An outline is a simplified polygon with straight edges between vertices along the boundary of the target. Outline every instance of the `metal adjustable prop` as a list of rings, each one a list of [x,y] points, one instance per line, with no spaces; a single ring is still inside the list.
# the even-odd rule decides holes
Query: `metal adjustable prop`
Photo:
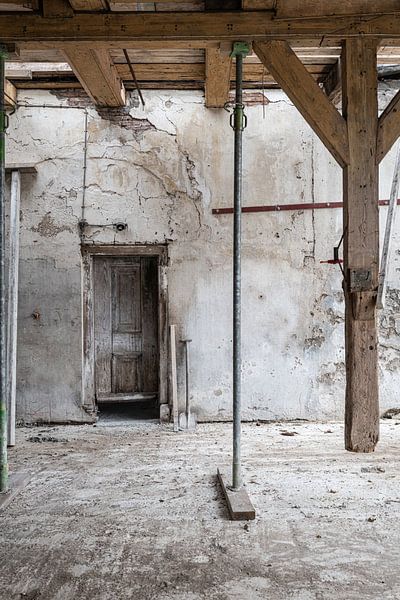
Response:
[[[235,103],[230,119],[230,124],[234,131],[234,212],[233,235],[233,388],[233,450],[232,473],[232,484],[227,486],[222,473],[218,470],[218,475],[227,503],[231,520],[247,520],[255,518],[255,512],[247,493],[243,487],[242,480],[241,457],[241,322],[241,223],[242,201],[242,136],[247,123],[247,119],[244,113],[242,80],[243,76],[243,60],[250,50],[249,45],[244,42],[235,42],[233,47],[231,56],[236,59],[236,86]]]

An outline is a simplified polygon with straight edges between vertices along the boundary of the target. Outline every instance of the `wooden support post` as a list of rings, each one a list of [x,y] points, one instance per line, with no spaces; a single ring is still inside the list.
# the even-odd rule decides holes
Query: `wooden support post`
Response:
[[[346,322],[345,335],[347,380],[346,384],[345,445],[348,450],[360,452],[372,452],[378,440],[379,430],[378,376],[377,365],[376,301],[378,284],[379,246],[378,161],[387,151],[397,135],[393,130],[400,131],[400,119],[397,115],[398,99],[393,101],[380,119],[380,134],[378,138],[377,75],[377,39],[360,37],[346,39],[343,47],[342,66],[343,118],[310,76],[287,42],[281,41],[254,42],[253,47],[261,61],[273,75],[321,140],[343,168],[344,206],[344,250]]]
[[[376,299],[378,283],[379,254],[378,176],[377,143],[378,107],[377,102],[377,41],[370,38],[356,38],[345,40],[343,48],[342,67],[343,115],[347,122],[349,150],[349,162],[343,171],[344,229],[344,263],[345,279],[344,284],[346,315],[345,321],[346,381],[345,447],[349,450],[359,452],[372,452],[379,438],[378,371],[376,312]]]
[[[179,412],[177,392],[177,373],[176,350],[176,325],[172,324],[174,325],[170,325],[170,349],[171,371],[171,386],[172,408],[173,421],[174,427],[174,431],[177,432],[179,428],[178,424],[179,418]]]
[[[18,298],[18,276],[19,254],[19,224],[21,178],[19,170],[14,170],[11,176],[11,196],[10,205],[9,238],[8,285],[8,301],[7,306],[8,310],[7,329],[7,391],[8,413],[8,446],[15,446],[16,402],[16,379],[17,357],[17,320]]]

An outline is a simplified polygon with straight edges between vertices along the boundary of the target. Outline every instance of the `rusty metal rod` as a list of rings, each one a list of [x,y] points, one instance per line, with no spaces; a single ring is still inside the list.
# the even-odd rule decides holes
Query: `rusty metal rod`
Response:
[[[145,106],[145,102],[141,91],[134,71],[133,66],[130,60],[129,55],[126,49],[122,49],[126,60],[133,79],[135,85],[140,99],[143,106],[144,107]]]
[[[295,203],[275,205],[266,205],[248,206],[242,207],[242,213],[273,212],[318,209],[331,209],[344,207],[342,202],[323,202],[321,203]],[[224,207],[212,209],[212,214],[218,215],[225,214],[234,214],[234,209],[230,207]],[[383,199],[378,202],[379,206],[388,206],[390,201],[391,200]],[[396,204],[400,205],[400,199],[398,199]]]

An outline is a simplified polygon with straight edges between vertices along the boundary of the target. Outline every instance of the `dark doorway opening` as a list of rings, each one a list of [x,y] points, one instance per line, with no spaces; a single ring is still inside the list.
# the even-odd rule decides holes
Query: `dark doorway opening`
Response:
[[[159,420],[159,408],[158,403],[154,402],[144,401],[145,402],[125,403],[102,403],[98,405],[98,415],[100,423],[111,424],[116,424],[124,422],[148,420]]]

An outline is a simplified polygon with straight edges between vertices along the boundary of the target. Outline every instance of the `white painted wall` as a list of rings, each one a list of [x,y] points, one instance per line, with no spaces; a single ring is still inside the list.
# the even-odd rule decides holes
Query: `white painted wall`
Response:
[[[112,229],[91,228],[89,238],[93,243],[169,243],[170,264],[168,271],[170,321],[178,324],[178,336],[191,336],[191,374],[193,405],[200,418],[223,420],[231,418],[231,273],[232,215],[212,216],[212,208],[232,205],[233,136],[226,111],[205,109],[201,92],[147,92],[145,109],[134,106],[124,120],[128,128],[106,119],[107,111],[100,114],[92,107],[88,108],[89,124],[86,217],[90,223],[128,222],[128,231],[116,234]],[[342,233],[340,209],[245,214],[243,218],[243,410],[246,419],[342,418],[344,407],[343,299],[339,267],[319,264],[330,257]],[[81,215],[83,166],[84,109],[67,108],[73,101],[42,91],[21,93],[19,102],[62,106],[66,108],[19,108],[11,118],[7,146],[9,162],[37,161],[38,175],[23,175],[18,370],[18,418],[27,421],[79,421],[88,418],[81,407],[81,266],[78,224]],[[341,201],[341,171],[286,96],[281,91],[270,91],[264,119],[262,106],[247,107],[248,123],[244,144],[244,201],[245,205]],[[382,317],[380,370],[382,411],[399,405],[400,373],[400,217],[389,274],[389,304]],[[381,198],[389,198],[394,156],[393,150],[382,165]],[[182,403],[183,356],[179,353],[179,379]],[[382,227],[387,213],[385,207],[381,211]]]

